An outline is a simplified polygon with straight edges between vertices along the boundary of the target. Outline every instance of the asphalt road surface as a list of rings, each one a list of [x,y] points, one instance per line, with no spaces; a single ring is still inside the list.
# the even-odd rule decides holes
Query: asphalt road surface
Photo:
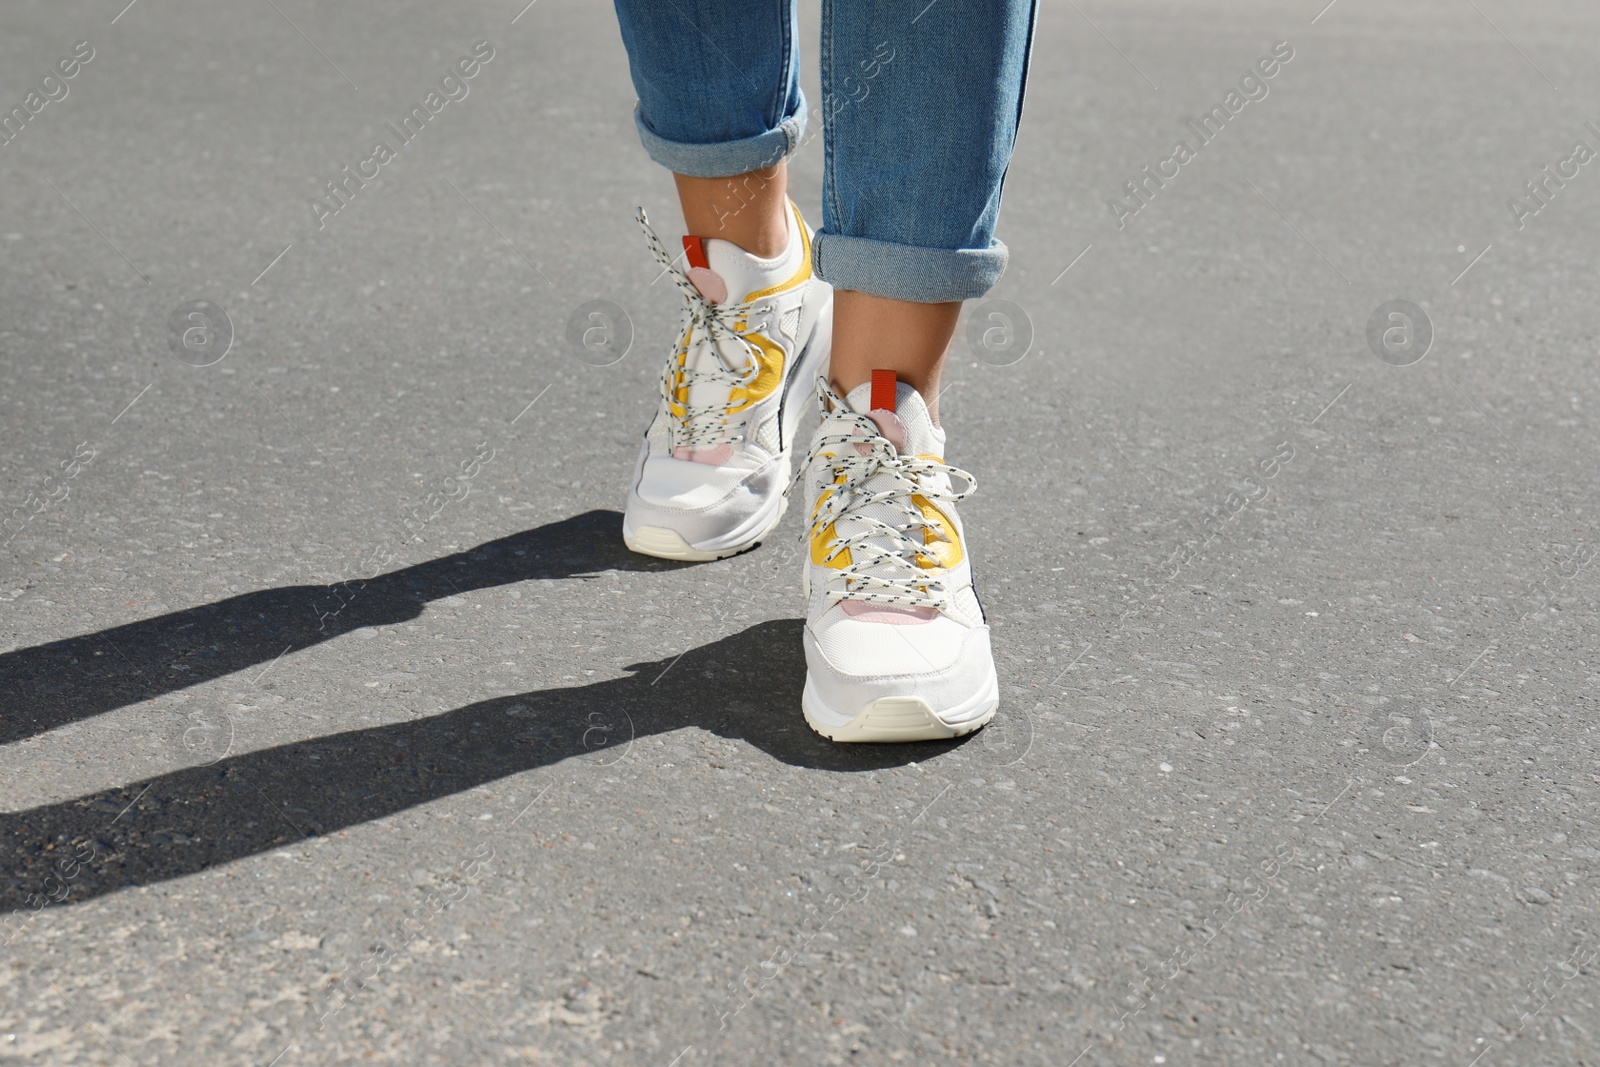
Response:
[[[0,406],[1,1060],[45,1064],[442,1064],[1564,1065],[1600,1063],[1600,779],[1595,736],[1600,193],[1600,12],[1590,0],[1088,0],[1044,4],[1002,226],[1012,265],[987,302],[969,308],[942,399],[952,459],[981,483],[965,512],[1002,676],[1000,717],[964,743],[845,748],[816,737],[801,719],[799,519],[755,552],[708,565],[668,565],[623,550],[618,511],[677,313],[631,217],[636,204],[676,227],[671,185],[636,143],[624,56],[608,5],[559,0],[316,4],[306,0],[10,0],[0,61]],[[464,57],[473,70],[373,179],[330,193]],[[817,219],[823,145],[812,138],[793,161],[796,200]],[[807,89],[814,102],[817,10],[803,9]]]

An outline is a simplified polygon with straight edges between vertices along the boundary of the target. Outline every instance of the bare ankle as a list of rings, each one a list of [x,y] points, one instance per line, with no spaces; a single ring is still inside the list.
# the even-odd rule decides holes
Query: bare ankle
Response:
[[[729,178],[700,178],[674,174],[688,232],[699,236],[725,239],[758,258],[771,259],[787,251],[789,237],[786,165],[781,164]]]

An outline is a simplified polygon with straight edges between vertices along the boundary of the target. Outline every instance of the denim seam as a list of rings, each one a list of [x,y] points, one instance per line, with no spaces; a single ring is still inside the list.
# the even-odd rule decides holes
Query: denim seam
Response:
[[[793,30],[794,0],[776,0],[780,10],[780,23],[782,27],[782,58],[776,90],[777,94],[771,112],[777,118],[773,125],[784,130],[786,141],[785,157],[793,151],[796,137],[787,107],[793,73],[794,35]]]
[[[822,0],[822,23],[819,45],[819,70],[822,94],[819,121],[823,122],[824,174],[824,186],[828,194],[829,206],[836,225],[843,223],[838,191],[838,179],[834,147],[833,115],[829,114],[833,80],[833,0]],[[820,250],[813,248],[813,269],[820,271]],[[823,219],[825,229],[828,220]]]
[[[1017,107],[1013,128],[1012,154],[1008,155],[1006,168],[1002,173],[997,189],[997,196],[1002,195],[1006,177],[1008,176],[1017,138],[1019,134],[1026,100],[1027,86],[1035,37],[1038,6],[1038,0],[1034,0],[1030,5],[1027,34],[1027,40],[1019,83]]]

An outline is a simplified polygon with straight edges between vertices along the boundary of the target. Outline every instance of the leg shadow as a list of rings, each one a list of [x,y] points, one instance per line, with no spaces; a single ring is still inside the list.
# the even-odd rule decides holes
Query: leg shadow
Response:
[[[87,900],[127,887],[159,883],[385,816],[521,772],[574,758],[612,764],[625,774],[637,740],[691,725],[745,741],[790,765],[846,772],[888,768],[930,758],[966,740],[895,745],[839,745],[813,733],[799,711],[805,672],[799,620],[765,622],[677,657],[629,666],[630,676],[579,687],[544,690],[485,700],[439,715],[252,752],[88,796],[0,816],[0,910],[19,911]]]
[[[88,634],[0,654],[0,743],[7,743],[276,660],[285,653],[302,650],[363,627],[396,624],[418,618],[429,601],[469,591],[535,579],[582,577],[608,569],[656,571],[684,566],[631,553],[622,543],[620,513],[596,510],[485,543],[469,550],[386,573],[327,585],[282,587],[257,591]]]

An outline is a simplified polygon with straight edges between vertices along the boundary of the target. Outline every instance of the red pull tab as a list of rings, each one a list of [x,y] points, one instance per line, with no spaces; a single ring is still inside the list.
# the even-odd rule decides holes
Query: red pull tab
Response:
[[[689,264],[691,268],[709,269],[709,263],[705,253],[701,236],[685,235],[682,239],[685,250],[687,254]]]
[[[895,412],[897,405],[897,374],[891,370],[873,370],[871,377],[870,400],[870,409],[875,410],[880,409]]]

